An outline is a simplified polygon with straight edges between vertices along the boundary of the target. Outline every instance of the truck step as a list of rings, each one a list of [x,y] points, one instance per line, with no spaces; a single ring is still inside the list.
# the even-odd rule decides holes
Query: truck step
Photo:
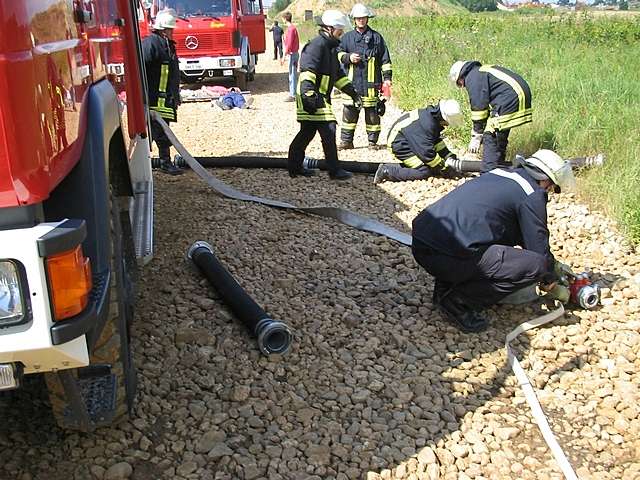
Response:
[[[134,183],[134,192],[133,205],[131,209],[133,236],[136,256],[141,263],[147,263],[153,257],[153,188],[150,181],[144,181]]]
[[[117,403],[116,401],[117,391],[117,376],[111,372],[110,368],[106,367],[101,371],[97,370],[88,374],[80,373],[76,381],[87,413],[89,422],[92,429],[111,424],[115,416]],[[70,404],[64,410],[63,416],[66,428],[81,429],[81,420],[74,412]],[[86,367],[90,369],[93,367]]]

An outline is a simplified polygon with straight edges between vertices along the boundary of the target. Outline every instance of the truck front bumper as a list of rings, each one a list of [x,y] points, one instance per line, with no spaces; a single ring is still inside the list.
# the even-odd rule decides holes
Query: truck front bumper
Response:
[[[182,80],[188,82],[195,82],[204,80],[208,78],[221,77],[233,77],[236,70],[242,68],[242,60],[240,56],[222,56],[218,57],[180,58],[180,69]]]

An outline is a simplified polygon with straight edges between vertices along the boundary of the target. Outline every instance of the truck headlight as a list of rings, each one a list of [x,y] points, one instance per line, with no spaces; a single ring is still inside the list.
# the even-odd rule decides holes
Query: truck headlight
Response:
[[[235,59],[221,59],[220,62],[220,67],[225,68],[230,67],[234,67],[235,65]]]
[[[0,327],[4,327],[20,323],[24,321],[28,320],[28,297],[26,285],[26,278],[24,275],[24,268],[18,261],[8,260],[0,260]]]

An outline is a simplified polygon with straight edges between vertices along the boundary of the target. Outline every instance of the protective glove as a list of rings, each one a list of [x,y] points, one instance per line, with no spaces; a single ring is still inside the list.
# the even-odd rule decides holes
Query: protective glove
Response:
[[[570,266],[558,260],[555,260],[554,266],[554,270],[558,277],[563,277],[567,275],[573,276],[573,274],[572,270]]]
[[[354,96],[352,96],[353,103],[355,108],[360,109],[361,109],[363,104],[362,99],[360,95],[356,93]]]
[[[565,286],[558,283],[551,290],[546,293],[545,298],[551,299],[553,300],[557,300],[564,304],[568,303],[570,298],[570,293],[569,289]]]
[[[459,172],[454,168],[448,165],[445,160],[438,165],[434,168],[434,172],[440,177],[446,179],[455,179],[460,177]],[[456,159],[455,155],[451,155],[447,157],[447,161],[451,159]]]
[[[471,153],[476,154],[480,152],[480,146],[481,148],[483,134],[472,131],[472,136],[468,146],[468,151]]]
[[[316,113],[316,112],[319,107],[319,95],[314,91],[308,91],[303,94],[301,99],[303,108],[306,113],[312,114]]]

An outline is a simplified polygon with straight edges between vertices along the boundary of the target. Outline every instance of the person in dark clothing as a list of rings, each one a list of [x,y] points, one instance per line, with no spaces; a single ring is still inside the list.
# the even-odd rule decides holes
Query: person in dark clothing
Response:
[[[319,35],[306,44],[302,51],[300,63],[300,75],[296,93],[297,119],[300,124],[300,130],[289,147],[288,160],[288,170],[291,177],[299,175],[308,176],[313,175],[313,170],[304,168],[303,164],[306,148],[318,131],[320,135],[330,178],[340,180],[347,180],[353,175],[340,167],[337,154],[336,135],[336,120],[331,105],[331,93],[334,86],[351,97],[356,105],[361,105],[361,100],[350,81],[340,69],[336,52],[340,37],[349,25],[348,17],[336,10],[326,10],[318,21],[320,28]]]
[[[469,97],[473,126],[468,150],[472,153],[479,153],[481,144],[484,144],[482,159],[484,173],[499,166],[508,166],[505,159],[510,130],[515,127],[532,122],[532,97],[530,87],[521,76],[503,67],[491,65],[483,65],[477,61],[458,61],[451,66],[449,78],[454,85],[467,90]]]
[[[413,221],[412,253],[417,262],[435,278],[433,301],[443,312],[448,320],[465,332],[477,332],[485,329],[489,322],[478,312],[496,303],[514,291],[539,282],[543,290],[550,291],[557,280],[554,257],[550,249],[546,205],[550,191],[558,192],[573,188],[575,180],[569,163],[550,150],[539,150],[529,158],[518,160],[514,169],[495,169],[463,184],[422,211]]]
[[[180,103],[180,81],[179,64],[174,41],[172,40],[173,30],[176,26],[176,17],[172,10],[162,10],[157,14],[152,29],[152,33],[142,41],[142,49],[148,88],[149,109],[157,111],[166,123],[177,121],[177,110]],[[173,175],[183,174],[183,170],[175,166],[171,160],[170,152],[171,142],[158,122],[152,119],[151,124],[152,137],[158,147],[161,171]]]
[[[283,59],[283,36],[284,32],[282,28],[279,26],[278,21],[274,21],[272,27],[269,28],[269,31],[273,33],[274,51],[274,60],[277,60],[278,58]]]
[[[344,34],[338,48],[338,58],[356,90],[363,100],[364,114],[369,147],[376,150],[381,129],[378,105],[380,101],[380,93],[383,86],[391,87],[392,81],[392,65],[388,49],[381,34],[369,27],[368,23],[375,15],[370,9],[361,3],[356,3],[352,9],[351,16],[355,23],[355,29]],[[360,109],[355,107],[352,103],[345,101],[343,108],[343,120],[341,130],[341,141],[339,145],[339,149],[352,149],[354,135],[359,117]]]
[[[456,100],[441,100],[438,104],[405,113],[398,118],[391,128],[387,141],[387,146],[393,155],[400,163],[396,164],[380,164],[374,178],[374,184],[389,181],[421,180],[433,176],[449,177],[456,174],[444,162],[449,159],[456,159],[456,155],[449,151],[442,138],[441,133],[446,126],[458,126],[462,124],[463,118],[460,106]]]

